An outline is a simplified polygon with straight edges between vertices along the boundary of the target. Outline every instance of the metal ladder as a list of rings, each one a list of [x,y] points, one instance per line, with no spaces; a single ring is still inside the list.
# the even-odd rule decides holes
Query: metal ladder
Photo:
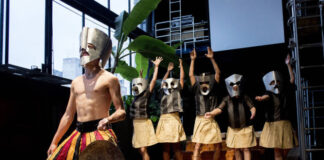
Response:
[[[286,6],[289,12],[289,18],[287,24],[289,26],[290,34],[289,45],[294,61],[295,81],[297,86],[296,93],[296,100],[299,144],[300,158],[306,160],[319,159],[324,151],[324,125],[324,79],[322,78],[324,74],[324,49],[323,12],[322,8],[324,3],[324,0],[288,0]]]

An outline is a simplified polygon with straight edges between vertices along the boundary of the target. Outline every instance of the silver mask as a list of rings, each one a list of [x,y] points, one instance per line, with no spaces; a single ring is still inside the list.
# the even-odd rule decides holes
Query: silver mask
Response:
[[[234,74],[225,79],[226,86],[229,94],[231,97],[240,96],[240,88],[241,80],[243,76],[238,74]],[[237,88],[235,91],[234,87],[238,87]]]
[[[211,89],[213,85],[213,83],[214,75],[207,75],[204,73],[203,72],[201,76],[196,76],[196,79],[199,84],[200,88],[200,93],[203,95],[207,95],[209,94]]]
[[[280,81],[282,80],[281,77],[277,71],[271,71],[269,72],[263,76],[263,80],[266,90],[271,92],[275,94],[279,94],[281,89]]]
[[[142,78],[134,78],[132,81],[132,90],[135,96],[136,96],[140,94],[147,89],[148,85],[148,83],[146,79]]]
[[[168,95],[172,93],[170,92],[172,92],[180,87],[179,79],[172,78],[168,78],[168,79],[162,81],[162,88],[165,94]]]
[[[81,33],[80,38],[80,64],[83,66],[88,63],[93,61],[94,60],[99,59],[101,60],[100,67],[104,67],[106,63],[110,56],[112,49],[112,43],[110,39],[107,35],[107,34],[99,30],[100,29],[84,27]],[[84,54],[83,50],[87,52],[89,54]]]

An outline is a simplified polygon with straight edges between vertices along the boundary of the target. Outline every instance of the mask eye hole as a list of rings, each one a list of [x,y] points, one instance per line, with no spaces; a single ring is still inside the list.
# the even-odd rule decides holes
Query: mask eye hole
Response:
[[[174,83],[172,81],[170,85],[173,86],[174,86]]]
[[[275,83],[275,81],[273,79],[270,83],[270,85],[274,85]]]
[[[142,86],[142,83],[138,83],[138,85]]]
[[[235,85],[232,81],[230,84],[230,86],[234,86]]]
[[[236,82],[235,84],[239,86],[240,85],[240,81]]]
[[[135,84],[132,84],[132,86],[135,86]]]
[[[168,83],[163,83],[163,86],[168,87]]]
[[[88,48],[90,48],[96,50],[96,46],[90,43],[88,43]]]

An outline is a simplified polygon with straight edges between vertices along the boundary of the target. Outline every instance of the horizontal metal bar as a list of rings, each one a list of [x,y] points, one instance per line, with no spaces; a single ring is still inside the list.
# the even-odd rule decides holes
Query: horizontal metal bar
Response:
[[[316,107],[304,107],[304,110],[308,110],[317,109],[324,109],[324,106],[318,106]]]
[[[319,24],[315,24],[317,25],[312,25],[300,27],[297,28],[299,29],[303,29],[312,28],[321,27],[321,25]]]
[[[299,46],[299,49],[309,48],[314,47],[322,47],[322,43],[320,42],[318,43],[313,43],[307,44],[303,44]]]
[[[306,152],[311,152],[324,151],[324,148],[315,148],[317,149],[313,148],[315,149],[306,149]]]
[[[324,63],[323,65],[315,65],[305,66],[301,66],[300,69],[311,69],[324,67]]]
[[[319,5],[314,5],[310,6],[299,6],[295,8],[297,9],[304,9],[315,8],[319,8]]]
[[[172,1],[174,2],[170,2],[170,4],[173,4],[181,2],[179,1]]]
[[[315,18],[320,18],[320,15],[314,15],[310,16],[299,16],[296,18],[300,19],[304,19]]]
[[[302,89],[311,89],[324,88],[324,85],[319,85],[317,86],[312,86],[302,87]]]
[[[320,127],[318,128],[305,128],[305,130],[324,130],[324,127]]]

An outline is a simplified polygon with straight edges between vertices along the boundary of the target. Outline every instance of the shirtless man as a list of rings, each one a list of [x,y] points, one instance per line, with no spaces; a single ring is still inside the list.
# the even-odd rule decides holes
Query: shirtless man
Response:
[[[81,41],[80,54],[81,64],[85,70],[85,74],[78,77],[72,81],[69,101],[65,112],[61,120],[57,131],[48,150],[48,159],[78,159],[79,154],[84,150],[87,145],[97,140],[106,140],[116,144],[116,137],[113,131],[109,129],[107,124],[123,120],[125,117],[125,112],[120,92],[120,85],[118,79],[112,74],[101,68],[107,61],[111,53],[111,41],[105,33],[97,29],[84,27],[82,31],[81,36]],[[59,142],[70,126],[74,118],[75,113],[77,113],[77,119],[76,128],[70,136],[57,147]],[[109,115],[109,109],[112,101],[116,110],[112,115]]]

